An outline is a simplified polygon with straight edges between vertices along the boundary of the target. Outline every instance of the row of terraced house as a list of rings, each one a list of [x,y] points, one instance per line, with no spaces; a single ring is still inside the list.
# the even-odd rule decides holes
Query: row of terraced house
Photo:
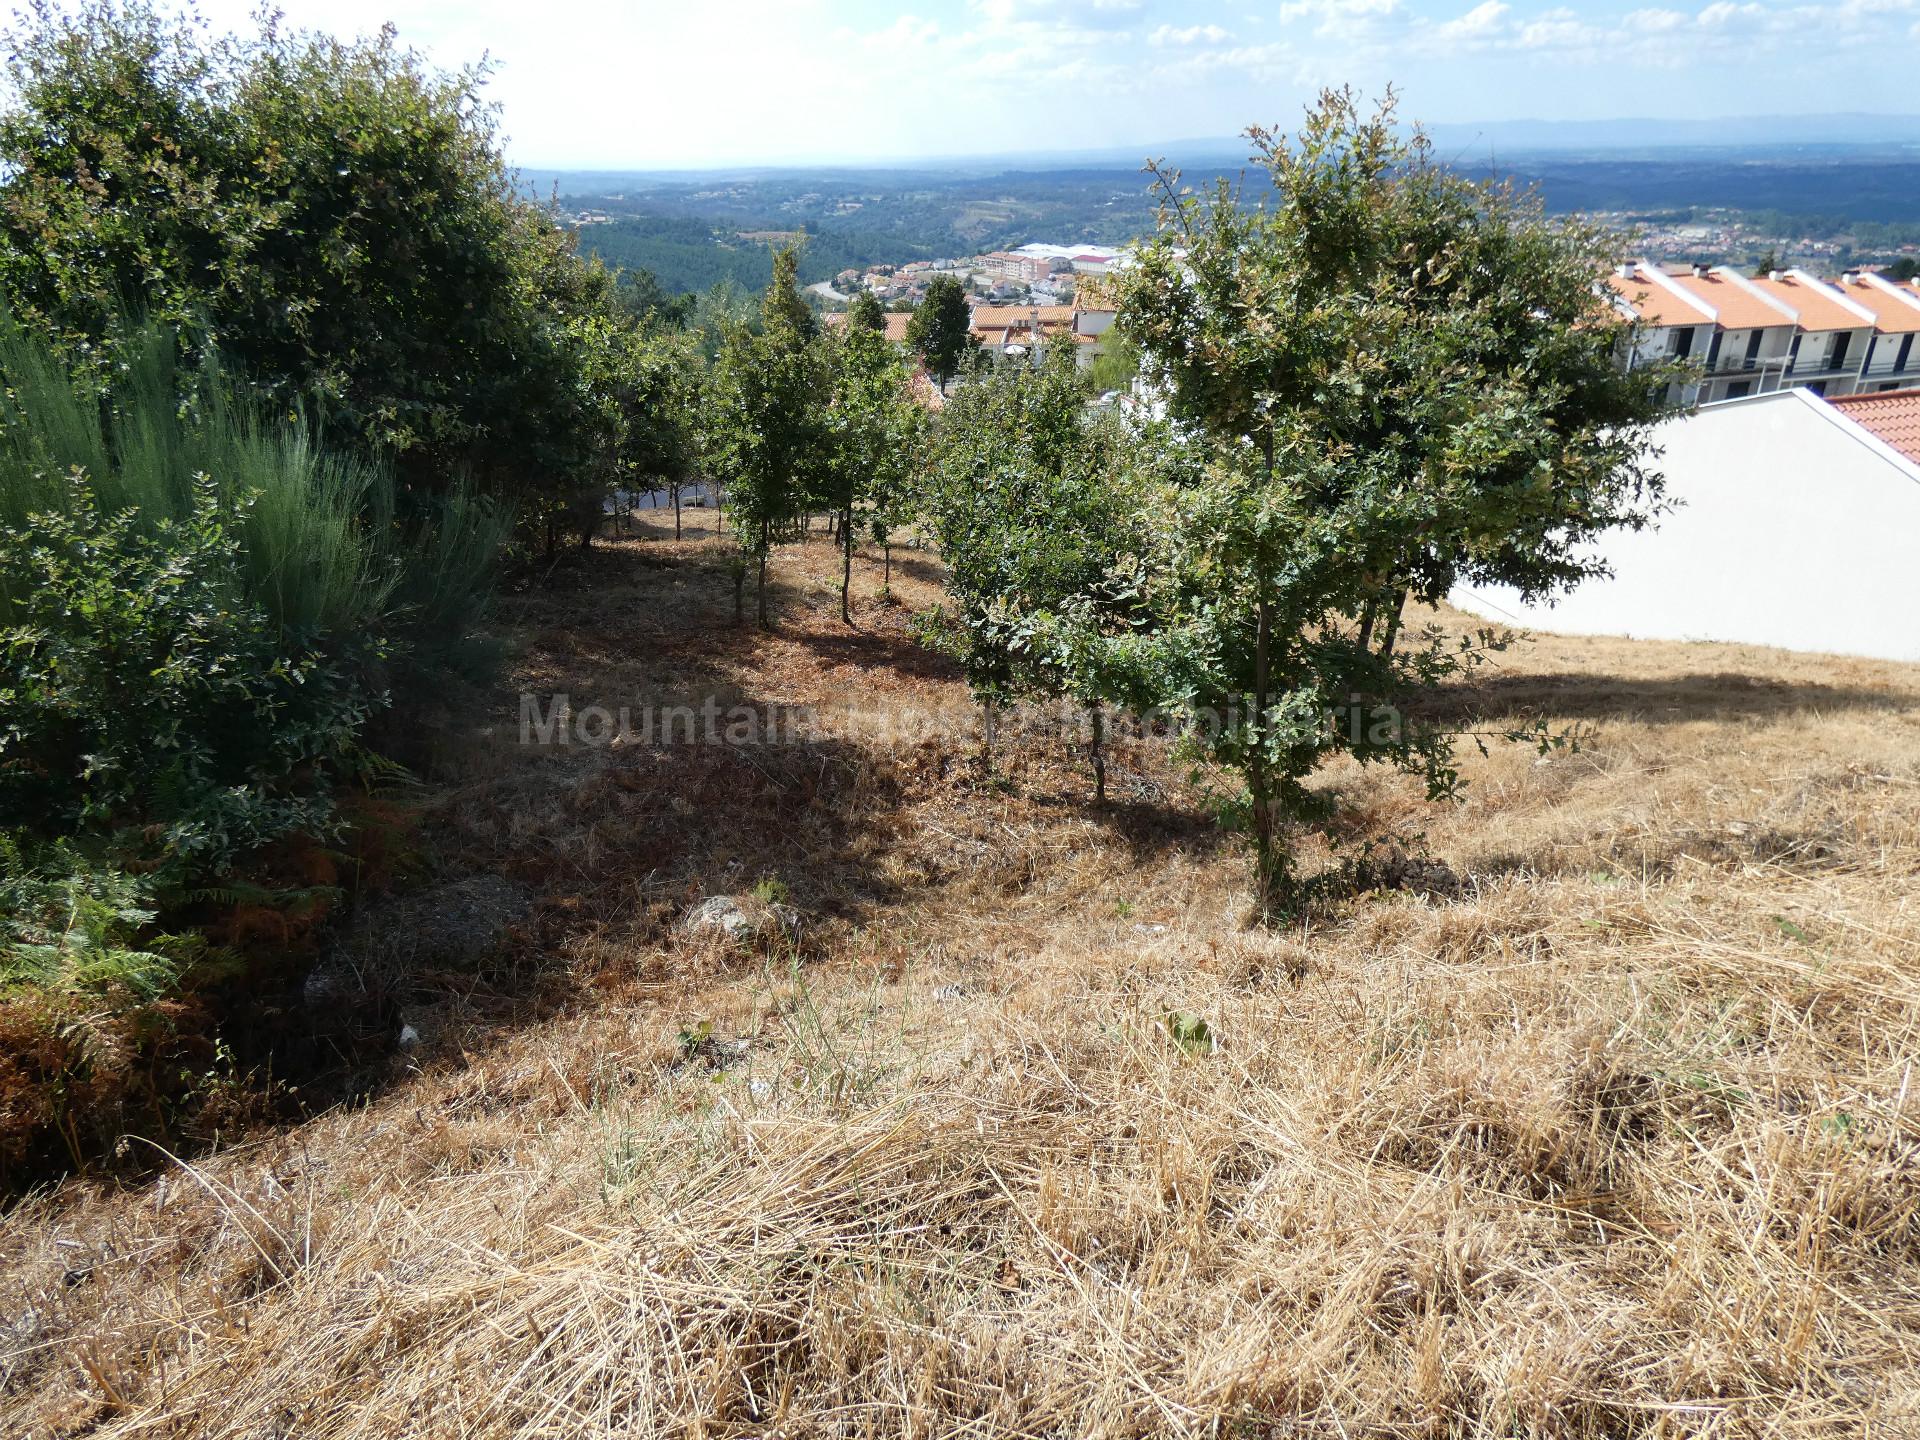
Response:
[[[1607,277],[1612,301],[1634,325],[1625,349],[1628,366],[1681,357],[1698,367],[1700,377],[1676,398],[1690,404],[1704,404],[1797,387],[1830,397],[1895,390],[1920,384],[1920,287],[1867,271],[1852,271],[1832,282],[1797,268],[1750,277],[1725,266],[1664,267],[1644,261],[1623,265]]]

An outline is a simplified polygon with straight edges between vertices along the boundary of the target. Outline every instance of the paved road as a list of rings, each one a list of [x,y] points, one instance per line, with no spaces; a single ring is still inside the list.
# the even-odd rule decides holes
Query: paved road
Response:
[[[811,291],[819,294],[829,300],[841,303],[848,303],[853,298],[836,290],[830,282],[822,281],[807,287]]]

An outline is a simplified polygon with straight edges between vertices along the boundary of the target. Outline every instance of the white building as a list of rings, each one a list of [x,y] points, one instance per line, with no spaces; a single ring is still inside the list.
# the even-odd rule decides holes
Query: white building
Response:
[[[1920,662],[1920,624],[1912,616],[1915,555],[1920,546],[1920,388],[1829,401],[1798,387],[1716,404],[1669,421],[1656,431],[1669,498],[1678,504],[1649,530],[1610,533],[1597,543],[1613,575],[1589,582],[1552,605],[1529,605],[1504,587],[1459,587],[1450,598],[1456,606],[1496,621],[1571,634],[1615,634],[1657,639],[1725,641]]]
[[[1702,378],[1675,398],[1683,402],[1705,404],[1799,386],[1832,396],[1897,387],[1920,375],[1920,355],[1915,355],[1911,335],[1920,329],[1920,289],[1868,274],[1851,273],[1836,286],[1798,268],[1750,278],[1731,268],[1699,266],[1671,271],[1645,261],[1625,266],[1606,278],[1612,302],[1632,323],[1625,358],[1630,367],[1669,358],[1687,359],[1703,369]]]

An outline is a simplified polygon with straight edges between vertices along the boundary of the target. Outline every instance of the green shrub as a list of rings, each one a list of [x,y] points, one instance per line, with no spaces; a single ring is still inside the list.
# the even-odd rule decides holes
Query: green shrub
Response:
[[[279,626],[244,593],[245,554],[235,532],[246,525],[250,503],[224,501],[211,480],[197,487],[190,515],[142,526],[135,511],[102,514],[84,477],[74,477],[67,508],[33,515],[26,526],[0,531],[0,591],[13,597],[0,648],[0,817],[50,836],[98,834],[132,854],[186,876],[226,871],[251,849],[294,831],[319,832],[329,822],[328,779],[352,762],[360,729],[384,697],[369,693],[355,679],[357,655],[337,639],[330,654]]]
[[[457,486],[438,498],[402,500],[386,467],[326,447],[298,420],[268,418],[214,356],[183,372],[173,335],[156,327],[135,331],[111,392],[96,398],[68,380],[50,347],[0,319],[0,697],[0,827],[26,827],[43,836],[83,835],[186,881],[227,872],[253,848],[294,832],[322,833],[331,820],[330,785],[365,759],[359,747],[368,719],[390,704],[387,676],[398,671],[423,687],[461,652],[485,604],[489,569],[507,530],[505,514]]]
[[[77,493],[69,479],[76,471],[86,475],[85,493],[105,514],[131,510],[142,530],[188,519],[203,476],[236,520],[242,593],[283,631],[309,635],[358,635],[375,631],[424,651],[473,627],[487,597],[489,573],[510,526],[505,512],[462,486],[435,497],[402,499],[389,467],[328,446],[302,420],[268,416],[214,355],[183,374],[173,333],[155,325],[136,332],[105,403],[72,382],[49,345],[0,314],[0,525],[21,528],[30,514],[64,509]],[[0,583],[0,619],[11,595]]]

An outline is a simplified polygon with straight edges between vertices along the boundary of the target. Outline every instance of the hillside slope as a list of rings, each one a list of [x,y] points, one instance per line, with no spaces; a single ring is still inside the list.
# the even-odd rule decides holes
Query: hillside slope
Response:
[[[1465,731],[1541,714],[1591,730],[1576,756],[1464,746],[1468,801],[1438,812],[1391,776],[1336,771],[1356,838],[1397,831],[1413,855],[1370,867],[1382,884],[1282,932],[1246,930],[1247,867],[1158,739],[1123,743],[1105,810],[1053,715],[1016,716],[1001,729],[999,779],[983,777],[963,688],[907,629],[936,576],[923,556],[897,558],[894,602],[876,599],[877,561],[858,563],[856,629],[841,627],[824,544],[778,554],[780,631],[736,628],[720,546],[701,535],[600,546],[509,607],[521,659],[452,777],[432,788],[426,832],[444,874],[501,873],[539,897],[504,957],[475,970],[394,979],[401,1019],[422,1038],[368,1102],[169,1166],[139,1185],[73,1184],[0,1220],[0,1432],[34,1436],[1141,1435],[1839,1435],[1920,1433],[1920,901],[1920,669],[1750,649],[1539,637],[1457,705]],[[783,717],[814,706],[828,734],[778,745],[520,745],[520,691],[618,707],[715,695]],[[801,916],[800,940],[737,946],[679,923],[702,895],[751,893]]]

